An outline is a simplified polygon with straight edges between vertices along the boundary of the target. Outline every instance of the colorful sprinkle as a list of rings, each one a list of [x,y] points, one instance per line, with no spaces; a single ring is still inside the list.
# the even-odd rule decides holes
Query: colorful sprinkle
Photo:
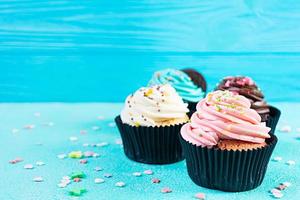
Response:
[[[83,172],[79,171],[80,172],[72,172],[70,176],[71,179],[78,178],[85,178],[86,176]]]
[[[170,188],[166,187],[165,187],[161,189],[161,193],[171,193],[172,191]]]
[[[194,197],[197,199],[204,200],[206,197],[204,193],[197,193],[197,195],[196,193]]]
[[[100,167],[95,167],[94,170],[97,171],[101,171],[104,170]]]
[[[102,143],[97,143],[96,146],[99,147],[103,147],[108,146],[108,143],[106,142],[100,142]]]
[[[93,151],[87,151],[85,152],[84,153],[84,157],[91,157],[95,154],[94,153]]]
[[[285,125],[286,126],[283,126],[280,128],[280,132],[291,132],[292,130],[291,126]]]
[[[122,140],[120,139],[116,139],[115,142],[116,144],[121,145],[123,144]]]
[[[25,166],[24,164],[24,169],[33,169],[35,167],[31,164],[26,164]]]
[[[115,185],[115,186],[120,187],[124,187],[126,184],[123,182],[117,182]]]
[[[112,176],[113,175],[109,173],[105,173],[104,176],[106,178],[111,178]]]
[[[73,181],[76,182],[80,182],[81,180],[81,179],[77,177],[78,178],[74,178]]]
[[[23,161],[23,159],[22,158],[18,158],[18,157],[14,159],[9,161],[10,164],[16,164]]]
[[[145,169],[144,174],[148,175],[152,175],[153,173],[153,171],[151,170],[146,170]]]
[[[36,164],[38,166],[42,166],[46,164],[42,161],[37,161]]]
[[[80,134],[84,134],[83,135],[88,133],[87,130],[80,130]]]
[[[60,159],[63,159],[67,157],[67,155],[65,154],[60,154],[56,156]]]
[[[161,182],[160,179],[156,178],[154,178],[153,180],[152,178],[152,183],[156,183],[154,184],[159,183]]]
[[[95,178],[94,182],[97,184],[99,184],[105,182],[105,180],[100,178]]]
[[[40,176],[36,176],[38,177],[34,177],[33,180],[35,182],[43,182],[43,178]]]
[[[290,187],[291,185],[291,183],[289,182],[284,182],[280,184],[287,186],[285,187]]]
[[[82,146],[87,147],[90,145],[87,143],[83,143]]]
[[[70,158],[72,158],[77,159],[82,158],[83,155],[81,151],[73,151],[69,153],[68,156]]]
[[[80,163],[83,164],[87,164],[89,162],[87,161],[89,160],[84,159],[80,160]]]
[[[272,161],[279,162],[282,160],[282,157],[276,156],[278,157],[274,157],[272,160]]]
[[[297,163],[293,160],[290,160],[285,163],[288,165],[295,165]]]
[[[84,188],[75,188],[77,189],[73,189],[69,191],[69,195],[72,196],[81,196],[88,191]]]
[[[131,175],[138,177],[139,177],[143,174],[140,172],[135,172]]]
[[[72,136],[68,139],[73,142],[74,142],[78,140],[79,139],[75,136]]]
[[[93,130],[95,131],[100,130],[100,127],[98,126],[93,126],[92,129]]]
[[[24,129],[28,129],[28,130],[36,128],[35,127],[35,125],[33,124],[28,124],[30,125],[26,125],[25,124]]]

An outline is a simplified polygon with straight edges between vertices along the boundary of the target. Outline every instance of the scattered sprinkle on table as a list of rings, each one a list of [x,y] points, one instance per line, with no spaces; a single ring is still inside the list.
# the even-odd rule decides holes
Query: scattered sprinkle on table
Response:
[[[109,173],[105,173],[104,176],[106,178],[111,178],[112,176],[113,175]]]
[[[75,136],[71,136],[70,138],[69,136],[69,140],[73,142],[77,141],[79,139]]]
[[[72,158],[77,159],[82,158],[83,155],[81,151],[73,151],[69,153],[68,156],[70,158]]]
[[[87,130],[80,130],[80,134],[84,134],[83,135],[88,133]]]
[[[16,164],[23,161],[23,159],[22,158],[18,158],[18,157],[14,159],[9,161],[10,164]]]
[[[100,178],[95,178],[94,182],[97,184],[99,184],[105,182],[105,180]]]
[[[282,160],[282,157],[277,156],[273,158],[272,161],[279,162]]]
[[[60,154],[56,156],[60,159],[63,159],[67,157],[67,155],[65,154]]]
[[[204,200],[206,197],[204,193],[197,193],[197,195],[196,193],[194,197],[197,199]]]
[[[93,156],[95,158],[99,157],[101,155],[97,153],[94,153]]]
[[[169,187],[165,187],[161,189],[161,193],[171,193],[172,191]]]
[[[146,170],[145,169],[144,174],[148,175],[152,175],[153,173],[153,171],[151,170]]]
[[[85,178],[86,177],[85,173],[84,173],[80,171],[78,172],[72,172],[70,176],[71,179],[78,178]]]
[[[97,167],[94,168],[95,171],[102,171],[103,169],[102,168],[97,166]]]
[[[152,183],[156,183],[154,184],[159,183],[161,182],[160,179],[156,178],[153,178],[152,181]]]
[[[143,174],[140,172],[135,172],[131,175],[138,177],[139,177]]]
[[[69,195],[72,196],[81,196],[88,191],[84,188],[74,188],[76,189],[72,189],[69,191]]]
[[[42,166],[46,164],[42,161],[37,161],[36,164],[38,166]]]
[[[88,162],[89,161],[85,159],[81,159],[80,162],[82,164],[87,164]]]
[[[280,129],[280,132],[287,132],[285,133],[290,132],[292,131],[292,130],[291,126],[285,125],[286,126],[282,126]]]
[[[43,182],[43,178],[40,176],[36,176],[38,177],[34,177],[33,180],[35,182]]]
[[[100,142],[102,143],[97,143],[96,146],[99,147],[103,147],[108,146],[108,143],[106,142]]]
[[[84,153],[84,157],[92,157],[94,154],[94,152],[92,151],[85,151]]]
[[[93,126],[92,129],[93,130],[95,131],[100,130],[100,127],[98,126]]]
[[[115,142],[116,144],[121,145],[123,144],[122,140],[120,139],[116,139]]]
[[[34,129],[35,127],[35,125],[33,124],[28,124],[30,125],[26,125],[25,124],[24,129],[31,130],[29,129]]]
[[[120,187],[124,187],[126,184],[123,182],[117,182],[115,185],[115,186]]]
[[[35,167],[31,164],[26,164],[25,166],[24,164],[24,169],[33,169]]]
[[[75,182],[80,182],[81,180],[81,179],[77,177],[72,180]]]
[[[293,160],[290,160],[285,163],[288,165],[295,165],[297,163]]]

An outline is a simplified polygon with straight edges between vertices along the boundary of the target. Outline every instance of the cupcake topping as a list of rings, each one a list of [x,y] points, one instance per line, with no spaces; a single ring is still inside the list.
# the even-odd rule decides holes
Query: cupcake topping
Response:
[[[217,90],[228,90],[235,93],[242,95],[246,97],[250,100],[251,104],[251,108],[255,109],[263,118],[262,121],[266,121],[267,119],[267,115],[270,111],[268,106],[264,100],[264,96],[260,89],[259,89],[255,83],[251,78],[243,76],[231,76],[229,77],[225,77],[218,85],[216,89]]]
[[[238,140],[255,143],[264,143],[266,138],[271,137],[268,133],[271,129],[261,122],[261,117],[256,111],[250,108],[251,102],[243,96],[227,91],[214,91],[216,92],[209,93],[206,98],[200,101],[197,105],[197,112],[194,113],[191,118],[191,123],[186,124],[182,127],[181,134],[184,139],[198,146],[215,146],[219,141],[219,139],[227,139]]]
[[[155,73],[154,74],[149,83],[149,85],[168,84],[172,85],[181,97],[185,100],[193,102],[197,102],[204,97],[204,93],[202,89],[202,88],[197,86],[191,79],[187,74],[179,70],[171,69],[164,69],[166,70],[162,70]]]
[[[175,119],[185,118],[188,111],[187,106],[183,101],[181,97],[177,94],[174,88],[171,85],[167,84],[165,85],[158,85],[149,87],[145,87],[141,88],[132,95],[130,95],[127,97],[125,106],[121,113],[121,118],[124,123],[135,126],[154,126],[162,122],[170,120]]]

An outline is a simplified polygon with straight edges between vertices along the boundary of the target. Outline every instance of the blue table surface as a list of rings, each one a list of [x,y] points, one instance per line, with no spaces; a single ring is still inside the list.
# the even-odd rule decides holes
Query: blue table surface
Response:
[[[299,157],[300,151],[299,146],[300,142],[297,138],[297,126],[299,127],[298,111],[300,110],[300,103],[273,103],[283,112],[278,126],[288,125],[292,127],[292,133],[275,132],[279,140],[273,156],[282,156],[282,162],[270,161],[265,179],[260,187],[251,191],[238,193],[230,193],[207,189],[195,185],[189,178],[187,174],[184,161],[175,164],[165,165],[152,165],[142,164],[131,161],[125,157],[122,147],[118,142],[120,138],[117,128],[109,125],[120,111],[122,104],[91,103],[77,104],[63,104],[59,103],[43,104],[0,104],[0,129],[1,137],[0,144],[2,151],[0,158],[0,174],[1,178],[0,185],[1,190],[0,199],[11,200],[33,200],[74,199],[67,194],[71,188],[84,187],[88,191],[79,199],[193,199],[196,193],[201,192],[206,194],[207,199],[222,199],[226,200],[249,199],[272,199],[268,191],[283,182],[287,181],[293,184],[283,192],[283,199],[299,199],[300,193],[300,186],[296,184],[300,179]],[[88,164],[80,164],[78,159],[65,158],[60,160],[56,155],[63,154],[78,150],[83,151],[91,150],[102,155],[97,158],[88,158]],[[65,188],[59,188],[57,185],[63,177],[77,170],[87,173],[87,177],[79,183],[72,183]],[[132,172],[142,172],[148,169],[152,170],[155,174],[138,177],[133,176]],[[109,146],[97,147],[84,147],[83,143],[94,144],[108,141]],[[25,161],[15,164],[10,164],[9,161],[19,156]],[[164,194],[159,191],[164,187],[172,188],[172,193]],[[115,187],[115,183],[120,181],[126,182],[126,186],[122,188]],[[35,182],[31,179],[37,176],[43,176],[44,182]],[[95,184],[94,179],[98,177],[106,180],[101,184]],[[159,178],[162,182],[158,184],[150,183],[152,178]],[[24,169],[24,164],[34,164],[34,169]],[[103,167],[103,171],[97,172],[93,169],[97,166]],[[295,165],[286,165],[289,160],[297,161]],[[43,161],[46,165],[40,166],[36,165],[36,161]],[[104,178],[104,173],[111,173],[114,177]],[[33,129],[23,129],[27,125],[36,125]],[[70,141],[71,136],[78,137],[77,141]],[[93,126],[98,126],[101,130],[94,130]],[[48,124],[54,123],[52,127]],[[100,115],[104,119],[99,119]],[[82,134],[83,129],[86,133]]]

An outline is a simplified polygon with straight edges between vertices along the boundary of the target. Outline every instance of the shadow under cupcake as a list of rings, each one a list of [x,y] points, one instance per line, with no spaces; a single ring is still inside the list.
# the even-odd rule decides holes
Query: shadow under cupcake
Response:
[[[237,192],[250,190],[259,186],[263,181],[271,155],[277,143],[277,139],[275,135],[269,135],[270,128],[261,123],[261,118],[256,111],[250,108],[250,101],[243,96],[227,91],[216,91],[208,94],[206,98],[199,102],[197,106],[197,112],[192,115],[191,121],[183,126],[181,130],[180,139],[186,159],[188,173],[193,182],[200,186],[224,191]]]
[[[185,104],[180,96],[176,92],[174,88],[167,84],[168,85],[158,85],[139,89],[134,94],[127,97],[124,109],[122,110],[121,115],[116,117],[115,121],[119,130],[123,143],[125,155],[130,159],[139,162],[151,164],[167,164],[176,162],[181,160],[184,158],[181,146],[179,140],[179,135],[182,125],[188,121],[189,119],[187,115],[188,111],[187,104]]]

